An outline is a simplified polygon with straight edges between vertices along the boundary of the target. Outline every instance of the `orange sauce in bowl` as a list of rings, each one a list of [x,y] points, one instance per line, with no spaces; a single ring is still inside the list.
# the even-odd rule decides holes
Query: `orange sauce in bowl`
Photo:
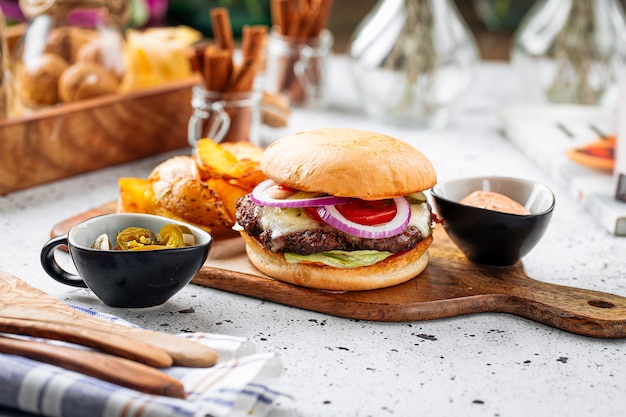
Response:
[[[460,202],[462,204],[471,206],[505,213],[523,215],[531,214],[529,210],[516,201],[505,195],[495,192],[478,190],[480,191],[475,191],[463,198]]]

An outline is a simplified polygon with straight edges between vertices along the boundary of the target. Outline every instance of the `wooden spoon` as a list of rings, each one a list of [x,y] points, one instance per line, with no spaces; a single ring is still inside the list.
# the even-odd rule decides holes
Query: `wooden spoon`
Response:
[[[214,365],[218,358],[217,352],[210,348],[199,343],[181,338],[174,335],[124,325],[106,321],[79,311],[70,307],[51,296],[33,287],[16,277],[0,270],[0,317],[30,320],[68,326],[71,322],[71,328],[77,331],[84,330],[95,330],[146,343],[161,349],[169,354],[173,360],[173,365],[195,367],[206,367]]]
[[[185,398],[185,391],[181,382],[156,369],[140,363],[98,352],[75,349],[51,344],[0,336],[0,352],[22,356],[42,362],[51,364],[87,375],[146,393],[181,398]]]
[[[121,336],[92,329],[74,327],[71,323],[67,324],[59,324],[36,320],[0,317],[0,332],[64,341],[101,350],[131,360],[159,368],[164,368],[172,366],[173,360],[169,354],[161,349],[146,343],[134,340]]]

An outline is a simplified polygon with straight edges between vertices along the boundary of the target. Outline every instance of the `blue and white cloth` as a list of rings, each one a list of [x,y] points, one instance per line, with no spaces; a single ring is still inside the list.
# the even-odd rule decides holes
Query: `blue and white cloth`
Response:
[[[180,334],[179,337],[195,340],[216,350],[220,359],[215,366],[208,368],[171,367],[163,371],[183,383],[187,396],[185,400],[146,394],[52,365],[9,354],[0,354],[0,405],[44,416],[61,417],[181,417],[266,416],[278,400],[291,398],[281,385],[282,362],[275,353],[256,353],[253,344],[246,339],[225,335],[197,332]],[[115,316],[75,307],[83,312],[106,320],[129,325],[131,324]]]

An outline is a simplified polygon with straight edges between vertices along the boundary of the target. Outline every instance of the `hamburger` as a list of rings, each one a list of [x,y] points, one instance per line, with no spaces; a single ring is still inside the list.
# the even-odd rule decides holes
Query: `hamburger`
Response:
[[[432,241],[433,217],[430,206],[423,192],[436,184],[436,173],[430,161],[414,147],[395,138],[368,131],[339,128],[326,128],[297,133],[281,138],[266,148],[259,165],[267,178],[250,193],[237,201],[236,226],[244,241],[247,255],[252,265],[265,274],[283,282],[319,289],[344,291],[377,289],[405,282],[421,273],[428,264],[428,249]]]

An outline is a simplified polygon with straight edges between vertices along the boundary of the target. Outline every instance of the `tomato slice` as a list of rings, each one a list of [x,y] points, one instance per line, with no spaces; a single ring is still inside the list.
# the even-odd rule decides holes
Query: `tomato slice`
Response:
[[[304,207],[304,211],[308,214],[307,215],[318,222],[323,223],[323,221],[319,215],[317,211],[316,207]]]
[[[277,184],[273,186],[281,191],[285,191],[296,192],[297,190],[295,189],[282,184]]]
[[[348,220],[363,225],[376,225],[386,223],[392,220],[395,216],[397,212],[397,208],[393,199],[386,199],[384,200],[375,200],[371,201],[363,200],[356,200],[353,202],[336,206],[337,210]]]
[[[397,208],[393,199],[371,201],[363,200],[355,200],[351,203],[335,205],[337,209],[346,219],[358,224],[371,226],[386,223],[390,221],[396,216]],[[311,218],[319,222],[323,222],[315,207],[305,207],[304,210]]]

